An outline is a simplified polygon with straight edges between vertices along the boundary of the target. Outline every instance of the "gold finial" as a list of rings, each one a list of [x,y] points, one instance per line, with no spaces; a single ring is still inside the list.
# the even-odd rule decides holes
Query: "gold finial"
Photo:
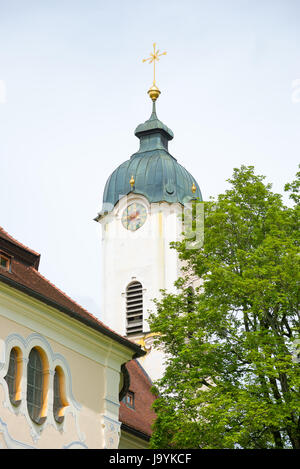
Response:
[[[153,51],[147,59],[143,59],[143,62],[149,61],[149,63],[153,63],[153,83],[152,87],[148,90],[148,94],[154,103],[161,93],[159,89],[157,88],[155,78],[155,61],[159,61],[159,57],[167,54],[167,52],[159,53],[160,51],[156,49],[156,43],[154,43],[153,46]]]
[[[191,189],[193,193],[195,193],[197,189],[194,183],[194,181]]]
[[[133,176],[132,174],[130,181],[129,180],[131,187],[132,189],[135,183],[135,181]]]
[[[161,93],[159,89],[155,86],[157,85],[153,85],[148,91],[148,93],[153,102],[155,102]]]

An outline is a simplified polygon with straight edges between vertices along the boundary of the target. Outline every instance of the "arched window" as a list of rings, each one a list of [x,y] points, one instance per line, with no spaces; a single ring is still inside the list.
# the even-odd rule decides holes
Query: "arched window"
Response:
[[[193,287],[189,286],[187,289],[187,309],[188,313],[192,313],[194,310],[195,297],[195,293]]]
[[[7,373],[4,379],[6,380],[8,387],[10,400],[13,405],[18,406],[21,401],[21,392],[20,385],[22,373],[22,358],[21,351],[15,347],[11,349],[9,361],[9,365]]]
[[[142,283],[136,281],[129,284],[126,290],[126,319],[127,323],[126,326],[126,330],[127,334],[131,334],[138,333],[143,331],[143,298]]]
[[[65,380],[64,373],[61,367],[57,366],[55,369],[53,387],[54,385],[53,394],[53,412],[56,422],[62,423],[64,418],[64,410],[68,403],[65,396]]]
[[[3,382],[5,393],[5,406],[17,415],[24,414],[31,425],[32,435],[38,435],[43,427],[38,428],[36,424],[41,425],[45,422],[49,411],[50,413],[50,420],[54,425],[54,421],[60,424],[57,429],[62,430],[66,409],[72,409],[73,415],[77,414],[79,407],[72,394],[71,373],[67,362],[63,356],[54,353],[46,339],[34,332],[25,342],[18,334],[13,333],[6,338],[5,364],[0,365],[0,380],[6,380]]]
[[[30,418],[36,423],[40,424],[44,422],[46,417],[43,415],[43,411],[45,404],[45,391],[46,387],[45,378],[45,367],[43,362],[43,358],[39,350],[35,347],[30,351],[27,368],[27,406]]]

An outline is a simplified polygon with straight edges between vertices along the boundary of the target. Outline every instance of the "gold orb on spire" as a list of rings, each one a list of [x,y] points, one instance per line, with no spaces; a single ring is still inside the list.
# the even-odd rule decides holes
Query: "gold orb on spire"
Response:
[[[153,102],[155,102],[161,93],[157,86],[156,87],[155,74],[155,61],[159,61],[159,57],[168,53],[166,52],[160,53],[160,51],[156,49],[156,43],[154,43],[153,46],[153,51],[147,59],[143,59],[143,62],[149,61],[149,63],[153,63],[153,83],[152,87],[148,90],[148,93]]]
[[[135,181],[133,176],[132,174],[130,181],[129,182],[131,186],[132,189],[135,183]]]
[[[194,183],[194,181],[191,189],[193,193],[195,193],[197,189]]]
[[[153,102],[155,102],[161,93],[159,89],[158,89],[156,85],[153,84],[151,88],[149,89],[147,93],[148,93]]]

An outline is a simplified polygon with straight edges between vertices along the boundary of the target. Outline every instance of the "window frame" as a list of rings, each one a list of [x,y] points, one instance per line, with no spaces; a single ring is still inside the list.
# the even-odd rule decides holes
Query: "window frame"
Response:
[[[31,434],[34,439],[38,439],[46,426],[51,425],[59,431],[64,431],[65,419],[59,424],[55,419],[53,413],[53,381],[55,368],[59,366],[63,373],[63,383],[62,392],[63,402],[65,407],[62,411],[65,417],[69,412],[77,418],[81,408],[81,403],[74,398],[72,387],[72,373],[68,362],[64,355],[54,351],[50,343],[44,336],[37,332],[33,332],[25,337],[16,332],[7,335],[4,340],[5,344],[4,360],[0,364],[0,386],[3,386],[4,394],[4,398],[3,405],[16,416],[24,415],[30,430]],[[33,348],[37,348],[41,356],[43,363],[43,375],[44,381],[42,401],[43,405],[38,421],[32,420],[27,407],[27,367],[30,352]],[[16,347],[18,354],[17,392],[15,400],[20,400],[20,405],[17,406],[12,404],[9,394],[9,389],[5,377],[7,374],[9,366],[10,352],[13,347]]]
[[[35,423],[39,425],[43,424],[46,420],[47,416],[47,402],[48,398],[49,378],[49,367],[47,358],[45,353],[39,346],[35,346],[31,348],[28,356],[27,371],[27,381],[26,398],[26,402],[29,418]],[[36,390],[37,386],[35,386],[35,383],[29,385],[29,367],[33,365],[30,363],[30,357],[34,350],[38,355],[39,359],[41,368],[40,373],[41,384],[38,396],[35,390],[35,401],[31,402],[28,397],[29,393],[29,386],[31,386]],[[34,409],[31,408],[31,405],[35,407],[38,405],[39,406],[38,415],[34,415]],[[37,403],[37,396],[40,400],[40,403]],[[33,378],[36,379],[36,374]]]
[[[132,391],[128,390],[124,397],[122,399],[125,404],[128,408],[136,410],[135,409],[135,393]]]
[[[1,250],[0,252],[0,268],[1,268],[6,271],[10,272],[11,270],[11,257],[5,253],[4,254]],[[5,259],[6,263],[5,267],[2,263],[1,264],[2,259]]]

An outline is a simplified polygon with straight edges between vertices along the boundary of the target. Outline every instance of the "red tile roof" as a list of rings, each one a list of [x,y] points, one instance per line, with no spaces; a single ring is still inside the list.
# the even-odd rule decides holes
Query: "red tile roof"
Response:
[[[129,391],[134,392],[134,409],[127,407],[125,403],[121,400],[119,418],[121,422],[132,429],[142,433],[150,438],[152,431],[151,426],[154,421],[156,416],[155,412],[150,408],[155,399],[155,397],[150,390],[152,383],[149,377],[137,360],[132,360],[126,364],[130,379]]]
[[[72,317],[107,335],[128,347],[135,350],[139,356],[144,354],[142,350],[138,345],[118,334],[107,326],[101,321],[78,304],[38,272],[36,265],[36,261],[31,262],[26,258],[26,254],[30,253],[39,258],[39,254],[23,245],[10,236],[0,226],[0,250],[9,254],[14,253],[11,257],[11,269],[8,271],[0,267],[0,281],[8,284],[58,309]]]
[[[13,238],[0,227],[0,251],[12,254],[11,259],[11,267],[9,271],[0,267],[0,281],[20,290],[58,309],[72,317],[109,336],[135,351],[136,356],[142,356],[144,353],[140,347],[130,340],[125,338],[109,328],[97,318],[91,314],[48,280],[41,274],[37,270],[38,266],[39,254],[23,245]],[[124,402],[120,402],[120,414],[119,419],[126,428],[142,434],[146,437],[150,437],[151,433],[151,426],[155,418],[155,413],[151,410],[151,406],[155,398],[150,389],[152,385],[151,381],[145,371],[136,360],[131,360],[126,366],[130,379],[129,390],[135,393],[135,409],[131,409],[126,406]],[[27,254],[34,256],[29,258]]]
[[[28,251],[37,256],[40,257],[40,254],[34,251],[28,247],[24,245],[18,241],[14,238],[8,233],[0,226],[0,237],[9,241],[27,251]]]

